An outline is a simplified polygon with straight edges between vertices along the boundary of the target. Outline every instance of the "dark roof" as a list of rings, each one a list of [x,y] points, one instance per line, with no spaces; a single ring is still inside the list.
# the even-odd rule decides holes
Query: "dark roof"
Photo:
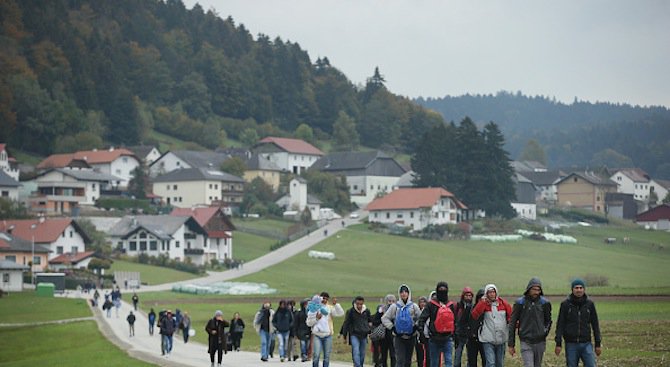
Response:
[[[22,185],[6,173],[4,170],[0,169],[0,186],[5,187],[18,187]]]
[[[670,190],[670,180],[654,179],[655,182],[666,189]]]
[[[402,176],[406,171],[397,161],[389,155],[380,151],[369,151],[365,152],[337,152],[331,153],[317,160],[310,168],[326,172],[338,173],[342,173],[346,175],[369,175],[398,177]]]
[[[32,240],[25,240],[11,235],[5,232],[0,232],[0,252],[2,251],[31,252],[33,248],[32,244]],[[49,253],[51,250],[44,246],[39,244],[35,244],[34,249],[36,253]]]
[[[561,178],[566,177],[565,173],[559,170],[551,170],[553,171],[537,172],[521,172],[520,174],[532,182],[536,185],[541,186],[549,186],[553,184]]]
[[[322,204],[322,201],[320,200],[315,196],[311,194],[307,194],[307,203],[310,204]]]
[[[151,233],[158,238],[166,240],[171,239],[173,234],[183,225],[186,224],[193,228],[199,233],[205,234],[204,230],[193,217],[189,216],[153,215],[142,215],[140,216],[125,216],[115,225],[108,231],[108,235],[115,237],[120,237],[125,238],[142,228]]]
[[[121,178],[89,169],[56,168],[52,168],[45,171],[38,175],[37,177],[43,176],[53,171],[56,171],[81,181],[92,181],[105,182],[118,181],[122,180]]]
[[[660,205],[638,215],[637,214],[636,221],[639,222],[652,222],[657,221],[663,219],[670,219],[670,204],[666,203],[661,205]]]
[[[513,179],[515,183],[515,188],[516,198],[513,202],[518,203],[532,204],[536,203],[536,195],[537,189],[533,182],[529,180],[521,174],[517,173]]]
[[[268,159],[258,154],[254,154],[249,158],[245,160],[245,164],[248,170],[254,170],[275,171],[282,171],[275,163]]]
[[[154,146],[148,145],[141,145],[137,146],[133,146],[127,147],[127,149],[133,152],[137,156],[143,159],[145,157],[154,149],[158,149]]]
[[[542,163],[535,161],[512,161],[511,164],[514,169],[518,172],[533,172],[537,170],[538,170],[542,171],[547,169],[546,168]]]
[[[189,164],[193,168],[211,168],[218,170],[224,161],[230,158],[230,155],[221,152],[203,151],[181,150],[179,151],[172,151],[172,153],[182,160]]]
[[[573,176],[577,176],[581,178],[594,185],[601,186],[617,186],[617,184],[609,179],[610,178],[601,177],[592,172],[588,171],[582,172],[573,172],[562,178],[555,183],[558,184],[564,181]]]
[[[616,173],[620,172],[631,179],[632,181],[637,182],[641,182],[645,183],[650,181],[650,176],[643,170],[639,168],[622,168],[617,170],[616,170],[615,174]]]
[[[197,168],[190,168],[188,169],[177,169],[155,178],[153,183],[160,182],[172,182],[195,181],[201,181],[206,180],[210,181],[239,182],[241,183],[246,182],[241,178],[217,169]]]

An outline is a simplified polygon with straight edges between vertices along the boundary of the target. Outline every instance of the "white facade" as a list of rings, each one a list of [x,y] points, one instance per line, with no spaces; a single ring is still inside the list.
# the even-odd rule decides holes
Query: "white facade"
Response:
[[[18,201],[19,199],[19,187],[14,187],[6,186],[8,187],[0,186],[0,197],[14,201]]]
[[[368,217],[369,222],[385,224],[394,224],[399,226],[408,227],[414,230],[421,230],[429,225],[455,224],[459,221],[458,209],[455,203],[449,197],[442,197],[430,208],[401,209],[383,210],[371,210]]]
[[[153,193],[162,197],[164,202],[175,207],[182,208],[188,208],[200,205],[210,206],[213,201],[217,201],[222,200],[222,181],[203,180],[201,181],[186,181],[164,182],[157,182],[153,184]]]
[[[228,238],[208,238],[207,241],[205,253],[208,254],[208,259],[216,259],[220,261],[224,261],[227,259],[233,259],[233,249],[232,232],[228,231],[226,233],[232,237]]]
[[[657,221],[648,221],[650,222],[642,221],[638,221],[636,222],[637,224],[646,228],[657,230],[663,230],[670,231],[670,220],[668,219],[661,219]]]
[[[526,219],[535,220],[537,213],[537,209],[536,204],[520,203],[511,203],[511,205],[516,212],[518,217]]]
[[[307,186],[306,182],[294,178],[289,184],[289,195],[290,199],[288,209],[291,210],[296,210],[302,212],[307,205]],[[313,214],[311,218],[315,218]]]
[[[159,158],[161,157],[161,153],[159,152],[157,148],[153,147],[150,151],[145,157],[141,157],[144,161],[145,165],[147,166],[151,164]]]
[[[282,170],[294,173],[295,174],[299,174],[311,167],[320,157],[319,155],[293,153],[283,152],[258,153],[263,157],[269,160]]]
[[[38,189],[41,187],[56,187],[79,188],[84,188],[84,201],[79,202],[80,204],[87,205],[94,205],[96,201],[100,198],[100,192],[102,183],[97,181],[81,181],[60,172],[54,170],[36,178],[35,180]]]
[[[546,202],[555,203],[557,200],[557,186],[555,185],[536,185],[539,190],[539,196],[540,200]]]
[[[1,169],[16,181],[19,181],[19,170],[17,169],[13,169],[10,164],[9,160],[9,156],[6,150],[2,150],[1,152],[0,150],[0,169]]]
[[[173,171],[177,169],[182,169],[193,168],[185,161],[180,158],[172,152],[168,152],[162,156],[158,158],[151,164],[150,169],[150,177],[156,177],[169,172]]]
[[[617,171],[614,175],[609,178],[617,184],[617,192],[629,194],[632,194],[635,200],[648,202],[651,185],[649,181],[635,181],[629,177],[621,171]]]
[[[399,177],[385,176],[347,176],[346,179],[350,194],[351,200],[353,202],[360,206],[365,206],[377,197],[378,194],[383,194],[391,192],[397,184]]]
[[[8,269],[4,270],[0,270],[0,289],[5,292],[19,292],[23,290],[23,270]]]
[[[127,188],[129,182],[133,177],[133,172],[141,163],[133,156],[122,155],[111,162],[101,163],[88,163],[92,168],[96,169],[100,172],[120,178],[118,182],[120,188]]]
[[[669,193],[668,189],[656,181],[652,179],[651,181],[650,179],[650,191],[651,191],[655,192],[658,199],[656,203],[657,204],[661,204],[664,199],[668,194]]]
[[[64,253],[74,253],[86,251],[84,239],[74,227],[70,223],[56,241],[49,243],[39,243],[47,247],[51,250],[48,259],[50,260]]]

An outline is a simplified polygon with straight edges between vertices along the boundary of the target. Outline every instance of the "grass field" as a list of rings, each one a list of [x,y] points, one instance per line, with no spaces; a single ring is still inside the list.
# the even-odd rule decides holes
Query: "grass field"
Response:
[[[593,274],[608,277],[609,287],[588,287],[590,294],[670,294],[670,234],[645,231],[640,229],[594,228],[574,229],[579,244],[559,244],[526,240],[510,243],[495,243],[479,241],[432,241],[380,234],[369,231],[362,226],[356,226],[318,244],[312,249],[335,252],[337,259],[333,261],[310,259],[305,252],[263,271],[239,279],[240,281],[263,282],[280,291],[282,295],[298,296],[327,289],[331,294],[352,296],[356,294],[373,295],[395,293],[400,283],[408,283],[416,295],[427,295],[434,287],[437,280],[447,280],[453,291],[467,285],[477,288],[491,282],[496,283],[502,295],[510,297],[521,293],[532,276],[540,276],[547,294],[562,295],[569,291],[569,282],[573,277]],[[603,237],[613,234],[620,238],[625,234],[631,238],[630,243],[609,245],[603,243]],[[666,243],[664,249],[658,250],[658,243]]]
[[[247,218],[237,218],[233,224],[249,228],[267,231],[277,232],[283,235],[286,235],[288,228],[296,222],[292,222],[283,220],[262,218],[263,219]]]
[[[277,242],[275,239],[273,239],[256,235],[239,231],[234,232],[234,240],[233,257],[238,260],[249,261],[264,255],[270,252],[270,246]]]
[[[112,272],[117,271],[135,271],[140,272],[141,282],[149,285],[153,285],[192,279],[198,277],[198,275],[186,272],[179,271],[168,268],[119,260],[114,260],[112,267],[108,271]]]
[[[0,323],[23,323],[49,321],[85,317],[92,316],[84,299],[75,299],[39,297],[33,292],[14,292],[0,299]],[[1,328],[0,332],[4,332]]]

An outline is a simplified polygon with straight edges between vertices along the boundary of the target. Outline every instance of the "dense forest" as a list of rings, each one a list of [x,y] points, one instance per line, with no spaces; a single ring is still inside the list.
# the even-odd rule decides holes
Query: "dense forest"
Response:
[[[517,93],[500,92],[495,95],[466,95],[454,97],[416,99],[417,103],[439,112],[449,121],[459,121],[467,115],[482,126],[490,121],[496,121],[504,134],[507,142],[506,147],[513,158],[522,157],[529,141],[537,142],[544,151],[549,167],[626,167],[635,166],[643,168],[654,177],[670,179],[670,110],[664,107],[645,107],[607,103],[593,103],[576,100],[568,105],[543,96],[530,97]]]
[[[387,90],[381,73],[375,68],[365,86],[357,87],[324,57],[312,61],[307,52],[296,43],[260,34],[255,37],[231,18],[223,19],[212,10],[206,12],[198,5],[189,11],[180,0],[109,1],[77,0],[4,0],[0,5],[0,141],[10,141],[14,148],[43,155],[113,144],[151,143],[151,131],[157,131],[210,148],[225,146],[228,137],[248,143],[269,135],[293,135],[301,125],[306,125],[316,139],[332,139],[336,148],[349,149],[360,141],[370,147],[410,152],[423,131],[444,121],[441,116]]]

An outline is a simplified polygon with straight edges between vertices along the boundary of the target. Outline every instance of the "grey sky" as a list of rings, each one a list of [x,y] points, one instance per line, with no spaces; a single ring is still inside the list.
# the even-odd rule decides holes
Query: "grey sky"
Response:
[[[197,0],[206,11],[213,7],[223,19],[230,14],[238,24],[243,23],[254,36],[261,33],[299,43],[312,59],[325,56],[356,84],[364,83],[378,65],[392,92],[410,97],[492,93],[502,90],[544,95],[569,103],[576,97],[582,100],[670,106],[670,1],[596,0],[525,1],[511,0],[488,1],[406,0]],[[192,8],[196,0],[184,0],[187,7]]]

